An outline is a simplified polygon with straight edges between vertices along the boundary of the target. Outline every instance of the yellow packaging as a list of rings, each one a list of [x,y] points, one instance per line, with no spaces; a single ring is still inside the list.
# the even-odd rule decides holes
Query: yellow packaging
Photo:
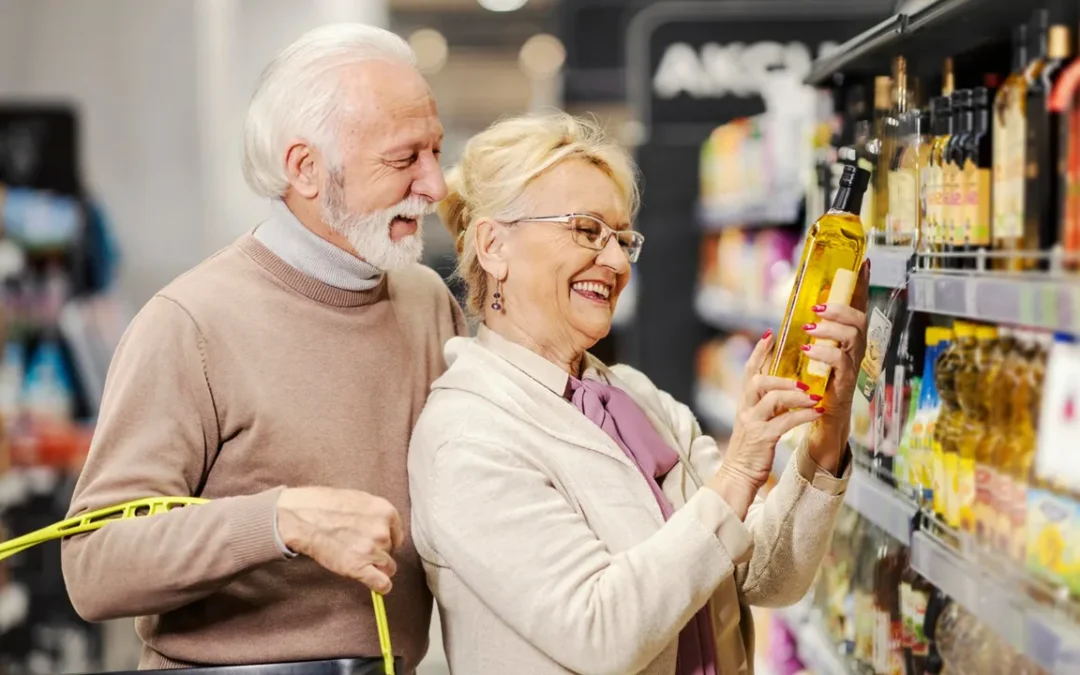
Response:
[[[1030,488],[1027,495],[1026,532],[1026,560],[1028,569],[1058,584],[1065,584],[1067,575],[1075,566],[1075,560],[1068,559],[1075,555],[1075,547],[1068,546],[1071,533],[1076,527],[1073,521],[1076,504],[1066,497],[1057,495],[1043,488]]]
[[[975,527],[976,472],[974,457],[959,457],[958,464],[956,498],[956,503],[958,526],[965,531],[975,533]]]

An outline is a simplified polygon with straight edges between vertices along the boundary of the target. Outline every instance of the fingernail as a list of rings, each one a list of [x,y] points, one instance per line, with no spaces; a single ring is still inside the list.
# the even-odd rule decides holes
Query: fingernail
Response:
[[[766,340],[767,339],[771,336],[773,332],[772,329],[767,329],[763,334],[761,338],[762,340]]]
[[[820,395],[812,394],[808,394],[809,397],[812,401],[817,402],[821,401],[824,398]]]
[[[800,381],[796,382],[797,389],[798,388],[804,391],[804,392],[809,390],[809,386],[805,383],[804,383]]]
[[[818,414],[822,414],[826,411],[824,407],[815,407],[814,409]]]
[[[812,311],[815,313],[820,313],[825,311],[826,307],[827,306],[823,304],[819,304],[812,307]]]
[[[807,323],[802,326],[803,331],[811,331],[816,329],[817,325],[816,323]]]
[[[801,350],[805,352],[809,352],[811,348],[811,345],[807,344],[801,345]]]

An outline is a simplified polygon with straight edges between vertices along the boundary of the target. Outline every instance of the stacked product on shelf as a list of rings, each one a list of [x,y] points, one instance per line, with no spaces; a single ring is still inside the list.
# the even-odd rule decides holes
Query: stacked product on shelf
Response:
[[[128,317],[113,292],[117,256],[101,210],[79,187],[74,115],[65,109],[22,106],[0,107],[0,140],[17,137],[20,143],[0,144],[0,346],[0,426],[4,435],[0,450],[0,527],[4,538],[30,532],[63,519],[89,443],[101,393],[103,374]],[[90,672],[101,668],[101,629],[84,623],[71,607],[61,575],[59,544],[53,542],[4,561],[0,570],[0,672],[15,675],[22,673]],[[18,151],[18,162],[7,154]]]

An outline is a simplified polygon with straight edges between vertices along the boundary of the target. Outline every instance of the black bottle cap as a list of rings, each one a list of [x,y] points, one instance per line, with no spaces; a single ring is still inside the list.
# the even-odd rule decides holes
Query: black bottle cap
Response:
[[[972,106],[972,90],[968,89],[958,89],[952,95],[952,105],[954,110],[968,108]]]
[[[973,89],[972,92],[972,97],[973,105],[978,108],[986,107],[990,107],[990,93],[987,87],[980,86]]]
[[[870,177],[870,172],[856,165],[847,164],[844,168],[839,181],[839,187],[844,188],[849,188],[857,192],[863,192],[868,188]]]

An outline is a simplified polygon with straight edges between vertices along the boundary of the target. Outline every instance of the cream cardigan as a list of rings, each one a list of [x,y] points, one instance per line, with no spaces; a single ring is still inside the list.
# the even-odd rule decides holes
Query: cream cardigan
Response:
[[[633,674],[674,675],[679,632],[696,610],[709,601],[716,628],[720,675],[752,673],[753,632],[747,604],[785,606],[805,595],[828,544],[846,483],[819,468],[803,447],[797,451],[775,489],[754,504],[743,523],[711,489],[698,489],[722,461],[715,441],[702,433],[690,410],[656,388],[643,374],[627,367],[607,368],[590,356],[585,374],[626,390],[644,410],[664,439],[680,453],[681,463],[666,476],[661,487],[678,509],[667,523],[640,472],[611,439],[564,398],[567,373],[541,357],[482,328],[477,338],[451,338],[444,351],[450,368],[436,382],[411,438],[409,466],[413,535],[440,612],[447,658],[454,675]]]

